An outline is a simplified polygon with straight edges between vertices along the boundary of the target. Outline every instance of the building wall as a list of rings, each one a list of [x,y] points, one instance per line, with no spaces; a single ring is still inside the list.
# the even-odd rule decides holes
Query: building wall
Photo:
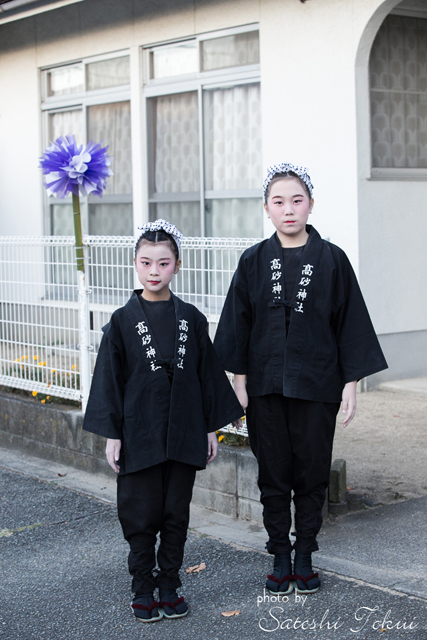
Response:
[[[397,5],[397,0],[312,0],[302,3],[297,0],[164,0],[154,3],[143,0],[88,0],[0,26],[0,235],[37,235],[43,233],[43,192],[37,158],[41,152],[39,68],[118,50],[131,49],[134,210],[135,224],[147,218],[146,170],[143,102],[141,87],[141,46],[244,24],[260,23],[261,86],[263,127],[263,166],[282,160],[308,165],[314,184],[315,206],[311,221],[323,236],[342,247],[348,254],[357,272],[378,334],[389,336],[387,344],[394,354],[405,347],[405,332],[411,332],[412,344],[425,340],[427,302],[420,285],[426,265],[426,253],[421,243],[426,230],[426,182],[383,182],[370,180],[368,62],[370,48],[376,32],[387,13]],[[393,357],[393,367],[388,376],[403,377],[410,370]],[[422,371],[421,355],[415,353],[413,370]],[[265,221],[265,235],[272,231],[271,222]]]
[[[86,1],[5,24],[0,26],[0,135],[2,150],[0,161],[0,235],[41,235],[47,227],[43,219],[43,190],[37,160],[43,150],[40,111],[39,68],[129,48],[131,57],[133,156],[134,209],[135,227],[147,218],[145,131],[141,83],[141,46],[235,26],[259,22],[260,13],[258,0],[210,2],[206,0],[164,0],[157,3],[133,0],[86,0]],[[16,170],[18,166],[26,181],[26,188],[20,190]],[[11,216],[2,212],[13,211]]]
[[[422,275],[427,272],[427,253],[425,249],[425,239],[427,235],[427,183],[425,179],[402,179],[382,180],[371,177],[370,113],[368,63],[370,50],[377,31],[387,14],[399,4],[397,0],[378,3],[377,11],[373,13],[361,36],[356,59],[357,146],[358,158],[359,268],[359,280],[389,365],[389,370],[371,378],[371,385],[386,380],[427,375],[426,349],[427,343],[427,299]],[[411,3],[419,6],[423,3]]]
[[[150,3],[126,0],[122,2],[88,0],[62,8],[0,26],[1,80],[3,125],[7,129],[10,147],[16,139],[30,141],[26,149],[26,175],[32,186],[21,193],[17,215],[2,222],[1,234],[30,233],[25,224],[30,209],[33,213],[33,232],[42,233],[42,194],[36,160],[42,150],[39,114],[38,68],[116,50],[130,48],[133,65],[133,111],[135,216],[137,223],[146,216],[145,161],[140,82],[140,46],[257,21],[260,25],[263,128],[263,166],[282,159],[308,165],[313,179],[316,203],[311,221],[322,234],[344,247],[357,270],[358,266],[357,201],[354,62],[360,35],[378,0],[351,1],[333,0],[323,3],[312,0],[303,4],[297,0],[187,1]],[[11,165],[19,164],[19,149],[10,164],[3,155],[0,209],[12,208],[16,196],[15,179],[7,179]],[[13,87],[14,102],[9,100],[9,85]],[[272,230],[266,222],[266,234]]]
[[[34,21],[25,20],[5,25],[0,27],[0,198],[0,235],[39,235],[43,233],[42,210],[41,206],[42,190],[40,175],[37,169],[37,159],[40,154],[40,106],[38,88],[38,75],[36,57],[36,34]]]

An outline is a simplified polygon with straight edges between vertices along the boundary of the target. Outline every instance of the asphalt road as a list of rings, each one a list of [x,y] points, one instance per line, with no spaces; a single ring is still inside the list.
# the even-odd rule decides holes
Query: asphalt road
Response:
[[[184,568],[205,562],[207,568],[195,574],[183,574],[183,592],[190,606],[188,618],[145,624],[136,621],[130,609],[130,578],[127,571],[127,546],[122,537],[114,506],[63,487],[0,468],[0,547],[1,569],[0,596],[0,637],[5,640],[137,640],[141,638],[168,640],[257,640],[265,637],[316,640],[347,639],[372,640],[377,638],[427,640],[427,599],[398,591],[398,585],[393,590],[329,571],[321,572],[322,586],[320,591],[298,602],[293,594],[284,602],[268,601],[263,590],[264,576],[271,571],[271,558],[263,553],[238,546],[189,531]],[[425,556],[425,545],[411,551]],[[221,612],[240,611],[238,615],[224,617]],[[393,530],[393,517],[388,521],[389,535]],[[419,544],[419,539],[409,538],[412,545]],[[371,524],[366,535],[373,535]],[[325,533],[325,541],[334,535]],[[347,543],[351,550],[351,536]]]

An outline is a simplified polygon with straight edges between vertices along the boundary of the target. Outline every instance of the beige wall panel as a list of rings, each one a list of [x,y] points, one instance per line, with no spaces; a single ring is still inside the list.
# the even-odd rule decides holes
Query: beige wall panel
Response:
[[[232,1],[222,0],[213,2],[209,0],[195,0],[195,29],[196,33],[201,33],[248,24],[259,22],[260,16],[260,6],[261,0],[236,0]]]
[[[185,0],[174,2],[170,0],[166,0],[155,5],[150,5],[145,2],[134,2],[134,14],[135,18],[134,31],[134,42],[140,44],[149,44],[231,27],[257,22],[259,18],[259,0],[242,0],[228,1],[196,0],[192,2]]]
[[[42,190],[38,166],[39,148],[39,104],[38,75],[35,52],[35,31],[33,22],[27,20],[0,26],[0,138],[1,142],[0,157],[0,235],[14,234],[37,235],[42,234]]]
[[[89,56],[129,48],[133,43],[133,0],[123,0],[91,0],[79,4],[81,41],[82,51],[81,56]]]
[[[41,67],[73,60],[78,59],[81,55],[80,28],[79,3],[56,10],[47,12],[30,19],[34,21],[36,27],[37,39],[37,66]]]
[[[194,2],[186,0],[166,0],[156,3],[134,0],[134,42],[140,45],[145,45],[184,37],[195,34],[194,9]]]
[[[383,334],[427,330],[427,300],[424,274],[427,268],[426,238],[427,234],[427,182],[381,181],[363,181],[360,197],[360,278],[368,306],[374,319],[377,332]]]
[[[91,0],[84,3],[80,3],[58,10],[39,15],[36,19],[37,27],[37,43],[38,63],[40,67],[64,62],[126,48],[132,44],[133,33],[132,18],[132,0],[125,0],[119,3],[108,0]]]

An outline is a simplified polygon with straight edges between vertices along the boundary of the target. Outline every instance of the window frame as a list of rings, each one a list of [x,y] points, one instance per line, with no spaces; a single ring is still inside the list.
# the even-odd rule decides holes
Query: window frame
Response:
[[[88,143],[88,124],[87,111],[90,106],[123,102],[131,102],[131,84],[129,83],[103,89],[87,90],[87,77],[86,66],[94,62],[100,62],[121,57],[128,57],[131,66],[131,55],[130,50],[120,50],[96,56],[85,57],[71,61],[46,66],[39,69],[40,77],[42,140],[43,149],[47,148],[51,141],[49,135],[49,118],[50,114],[82,109],[82,123],[83,139],[77,142],[84,145]],[[76,65],[81,63],[83,74],[83,91],[55,96],[47,96],[48,87],[47,72],[53,69]],[[43,189],[44,228],[47,235],[53,235],[53,218],[51,214],[51,206],[61,204],[72,204],[71,195],[61,199],[52,196],[48,197],[45,189]],[[80,200],[82,219],[82,232],[87,235],[89,231],[89,205],[93,203],[100,203],[99,197],[90,195],[86,197],[81,196]],[[133,204],[133,193],[128,194],[103,194],[102,204]]]
[[[261,84],[261,76],[260,63],[216,69],[207,71],[201,71],[201,42],[260,30],[258,23],[211,32],[166,42],[155,43],[142,47],[143,75],[143,96],[145,119],[147,168],[146,174],[147,186],[148,220],[150,216],[150,205],[162,203],[185,202],[200,202],[200,236],[205,238],[205,202],[210,199],[245,198],[262,198],[262,189],[252,189],[217,191],[205,190],[205,154],[203,92],[207,90],[236,87],[246,84]],[[151,124],[153,120],[153,98],[196,91],[197,95],[199,120],[198,124],[199,136],[199,190],[194,192],[155,193],[155,168],[153,160],[155,156],[155,133]],[[150,57],[152,51],[159,47],[172,47],[180,43],[193,41],[197,42],[197,70],[190,74],[175,75],[167,78],[154,79],[150,77],[151,62]]]
[[[369,70],[372,52],[372,47],[371,49],[368,62],[368,81],[369,103],[369,131],[370,153],[370,180],[379,181],[427,181],[427,168],[409,167],[373,167],[373,161],[372,121],[372,92],[383,92],[383,90],[377,89],[373,89],[371,85],[371,78]],[[405,17],[412,17],[427,20],[427,11],[412,9],[398,8],[391,11],[388,15],[393,15]],[[414,91],[408,92],[401,90],[393,90],[394,93],[419,93],[423,95],[427,95],[427,93]]]

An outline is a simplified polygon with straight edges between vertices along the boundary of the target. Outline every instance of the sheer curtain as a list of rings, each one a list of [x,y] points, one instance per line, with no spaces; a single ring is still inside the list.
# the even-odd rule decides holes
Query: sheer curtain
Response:
[[[78,144],[82,144],[84,142],[83,129],[83,113],[81,108],[77,109],[65,110],[49,114],[49,143],[55,140],[60,136],[71,134],[74,134]]]
[[[252,189],[260,188],[260,179],[262,175],[261,160],[261,127],[260,88],[259,84],[249,84],[223,89],[205,90],[204,95],[205,172],[205,185],[207,190]]]
[[[237,34],[223,37],[204,40],[201,44],[202,48],[202,69],[205,71],[210,70],[251,64],[255,64],[259,62],[259,31],[252,31],[245,33]]]
[[[193,91],[154,98],[153,106],[154,152],[154,183],[153,188],[155,194],[169,194],[169,202],[150,203],[150,219],[165,218],[177,226],[185,236],[201,236],[200,211],[200,160],[199,121],[197,92]],[[193,199],[187,201],[175,200],[177,194],[186,194]]]
[[[178,43],[173,46],[160,46],[150,53],[151,77],[157,79],[197,72],[197,63],[198,50],[196,40]]]
[[[392,15],[387,17],[379,31],[373,45],[370,61],[372,148],[372,167],[402,167],[427,168],[427,20]]]
[[[152,203],[150,206],[150,219],[153,220],[160,218],[167,220],[176,225],[178,229],[182,232],[184,236],[191,237],[201,237],[200,208],[200,201],[188,201],[186,202],[174,202]]]
[[[105,195],[125,195],[129,196],[132,192],[131,132],[130,115],[130,101],[88,106],[88,138],[109,146],[108,154],[113,157],[112,168],[114,175],[108,178]],[[93,235],[133,235],[133,222],[132,205],[126,202],[108,203],[94,197],[89,200],[89,233]]]
[[[171,95],[155,98],[155,193],[197,192],[200,186],[199,145],[197,91]]]
[[[112,167],[114,174],[107,181],[108,186],[105,192],[107,194],[132,194],[131,135],[130,112],[130,101],[92,106],[88,107],[88,138],[109,146],[108,154],[114,157]]]
[[[131,83],[130,82],[130,61],[129,56],[124,56],[116,58],[94,62],[86,65],[86,76],[87,90],[91,90],[102,89]]]
[[[219,199],[206,200],[205,208],[205,230],[206,236],[217,237],[238,237],[257,238],[262,236],[262,226],[263,206],[261,198],[223,198]]]
[[[205,234],[209,236],[240,237],[258,237],[262,235],[262,202],[260,197],[254,197],[253,190],[260,190],[262,177],[261,156],[261,130],[260,89],[259,82],[228,87],[209,89],[203,91],[204,177],[204,216]],[[200,142],[198,100],[197,91],[152,98],[154,164],[150,218],[164,217],[177,225],[185,235],[200,235],[202,230],[200,206]]]
[[[45,72],[47,76],[47,96],[56,96],[69,94],[85,90],[84,89],[84,81],[83,68],[82,64],[78,64],[74,65],[66,65],[62,67],[51,69]]]
[[[262,203],[260,198],[227,198],[225,192],[231,190],[247,190],[260,189],[262,172],[261,159],[261,128],[260,85],[256,83],[204,91],[205,184],[207,192],[223,192],[221,198],[215,198],[215,194],[210,194],[211,199],[206,201],[206,215],[205,222],[207,235],[230,237],[258,237],[262,235]]]
[[[55,140],[60,136],[74,134],[78,145],[82,144],[84,140],[83,131],[83,113],[81,108],[50,113],[48,117],[48,129],[49,143]],[[74,226],[72,204],[67,202],[57,202],[54,205],[49,202],[50,210],[50,233],[54,235],[74,235]]]

